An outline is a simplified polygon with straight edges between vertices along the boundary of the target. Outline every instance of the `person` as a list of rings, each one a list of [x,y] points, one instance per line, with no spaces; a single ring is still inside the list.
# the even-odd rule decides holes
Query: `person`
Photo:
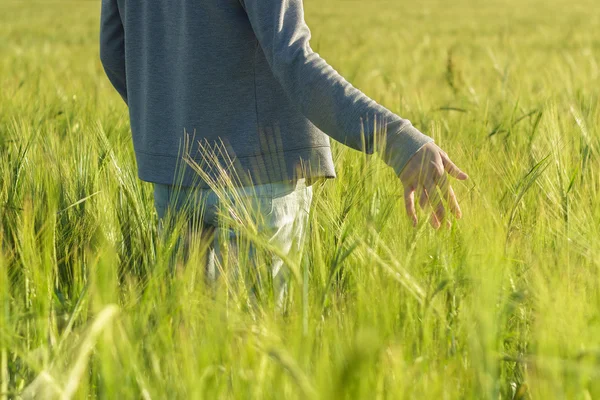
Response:
[[[445,222],[447,209],[460,219],[460,208],[447,176],[463,180],[468,178],[433,141],[404,119],[374,101],[350,84],[310,47],[311,32],[304,20],[303,0],[101,0],[100,58],[108,78],[128,106],[139,178],[154,184],[155,205],[160,219],[170,210],[182,209],[182,199],[192,197],[198,208],[205,208],[202,225],[218,229],[215,209],[224,197],[218,195],[219,175],[236,176],[229,190],[232,197],[249,199],[264,217],[262,228],[273,243],[286,253],[298,248],[305,230],[314,181],[335,177],[330,138],[354,149],[370,154],[379,152],[384,161],[394,169],[403,185],[406,210],[416,226],[415,195],[422,207],[432,207],[431,224],[437,229]],[[211,159],[222,167],[211,167],[207,161],[207,152]],[[214,247],[217,253],[220,245],[216,233]],[[279,274],[280,264],[273,269],[273,275]]]

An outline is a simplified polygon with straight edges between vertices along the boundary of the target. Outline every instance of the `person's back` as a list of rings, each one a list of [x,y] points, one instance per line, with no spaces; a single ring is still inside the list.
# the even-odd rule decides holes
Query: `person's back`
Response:
[[[101,56],[109,77],[128,104],[140,178],[149,182],[169,184],[174,182],[175,168],[181,161],[184,131],[194,138],[191,156],[200,157],[196,150],[198,141],[212,147],[223,142],[227,147],[228,156],[235,159],[237,172],[243,177],[249,174],[253,184],[298,178],[300,167],[310,170],[309,177],[335,177],[328,135],[356,149],[372,152],[374,119],[393,124],[389,129],[394,134],[401,132],[395,145],[403,163],[430,139],[413,128],[408,120],[403,120],[377,104],[350,85],[309,47],[310,32],[304,21],[301,0],[202,0],[104,0],[103,5]],[[183,185],[190,186],[196,175],[188,169]],[[367,148],[363,148],[363,132]]]
[[[101,58],[108,76],[129,107],[134,145],[140,179],[154,183],[156,208],[161,221],[169,210],[188,213],[180,199],[192,199],[192,213],[202,208],[201,230],[221,229],[215,218],[220,202],[227,198],[246,199],[257,210],[258,230],[280,254],[299,253],[308,218],[312,194],[311,181],[316,178],[333,178],[335,174],[329,144],[329,136],[359,151],[373,153],[379,143],[386,143],[383,159],[394,168],[404,185],[407,211],[416,225],[415,192],[422,207],[433,206],[431,223],[438,228],[446,217],[440,194],[445,198],[454,214],[460,216],[458,203],[447,180],[445,170],[458,179],[467,178],[432,141],[403,119],[378,104],[353,87],[309,47],[310,32],[304,21],[302,0],[102,0]],[[220,170],[202,162],[212,151],[222,155],[218,161],[234,179],[235,187],[215,187],[213,172]],[[206,265],[210,276],[217,276],[221,235],[217,233]],[[274,256],[271,268],[273,280],[281,283],[276,293],[281,297],[286,287],[281,258]],[[198,161],[201,170],[190,169],[182,158],[187,155]],[[227,229],[228,248],[235,248],[237,241],[236,234]],[[191,222],[197,219],[191,214],[186,218]],[[186,133],[192,137],[187,148]],[[215,190],[228,191],[215,196]],[[184,171],[184,179],[177,178]]]

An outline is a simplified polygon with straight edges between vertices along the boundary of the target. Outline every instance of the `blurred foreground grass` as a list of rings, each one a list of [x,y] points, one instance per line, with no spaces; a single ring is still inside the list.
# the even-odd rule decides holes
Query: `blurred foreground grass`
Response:
[[[466,217],[451,229],[436,234],[425,225],[411,230],[404,214],[399,182],[380,162],[335,145],[338,179],[315,188],[309,244],[303,256],[303,275],[292,283],[294,301],[284,316],[267,303],[259,310],[246,308],[239,289],[222,287],[214,296],[202,285],[201,268],[190,265],[173,278],[165,271],[173,247],[158,238],[151,186],[137,180],[125,106],[103,75],[97,52],[98,1],[14,1],[0,0],[0,399],[38,391],[78,398],[489,398],[588,399],[600,397],[600,124],[600,7],[592,0],[445,2],[306,0],[307,18],[313,32],[313,47],[354,84],[434,137],[472,178],[456,188]]]

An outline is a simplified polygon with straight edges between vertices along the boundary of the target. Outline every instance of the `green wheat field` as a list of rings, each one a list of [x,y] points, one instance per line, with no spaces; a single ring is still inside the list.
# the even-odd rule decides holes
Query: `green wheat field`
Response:
[[[196,244],[187,262],[175,244],[176,230],[158,230],[151,184],[138,181],[125,105],[105,77],[98,56],[99,1],[0,1],[0,398],[210,399],[600,399],[600,6],[596,0],[422,0],[305,0],[306,17],[313,34],[312,47],[352,83],[432,137],[471,178],[454,186],[465,217],[437,233],[429,227],[424,212],[414,230],[404,212],[401,183],[381,161],[334,144],[338,178],[315,186],[307,246],[293,265],[289,302],[283,311],[267,295],[251,298],[244,280],[220,282],[217,287],[207,287],[198,261],[206,248]],[[257,258],[268,258],[269,245],[244,224],[236,229],[258,248]],[[241,255],[240,269],[251,266]]]

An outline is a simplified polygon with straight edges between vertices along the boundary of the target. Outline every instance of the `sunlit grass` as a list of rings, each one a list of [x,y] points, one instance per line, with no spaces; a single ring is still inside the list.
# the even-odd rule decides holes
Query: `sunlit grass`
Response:
[[[70,398],[503,398],[600,398],[600,107],[597,89],[600,85],[600,8],[591,0],[456,2],[451,5],[437,0],[425,2],[306,0],[307,18],[313,31],[313,47],[362,90],[411,121],[434,138],[472,178],[455,186],[466,218],[444,231],[432,232],[422,214],[420,227],[412,229],[403,209],[399,180],[380,161],[334,144],[338,180],[315,185],[309,239],[301,257],[292,260],[291,299],[283,313],[268,295],[252,300],[245,280],[222,280],[217,287],[206,287],[200,262],[207,247],[195,240],[186,266],[182,254],[175,254],[178,234],[187,235],[181,220],[162,232],[158,230],[151,185],[138,181],[125,106],[104,77],[97,54],[99,5],[94,2],[0,2],[0,362],[0,399],[37,393]],[[268,258],[269,246],[243,215],[229,222],[260,249],[257,265]],[[251,262],[242,254],[238,261],[242,269]]]

